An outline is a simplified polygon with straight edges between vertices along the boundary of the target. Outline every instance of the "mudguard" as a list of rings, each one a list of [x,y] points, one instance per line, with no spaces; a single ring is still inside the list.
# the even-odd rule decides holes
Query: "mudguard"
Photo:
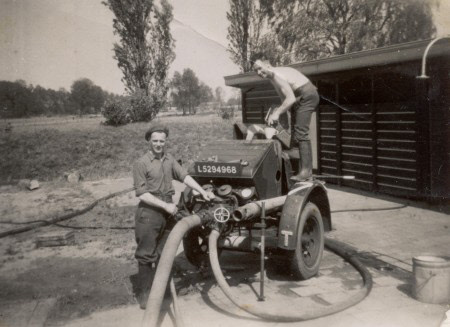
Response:
[[[297,237],[296,234],[301,213],[307,202],[313,202],[319,209],[321,213],[324,225],[324,231],[331,231],[331,222],[330,207],[326,189],[322,183],[317,181],[312,182],[301,182],[299,187],[294,187],[288,194],[286,201],[283,207],[282,213],[279,226],[278,248],[286,250],[295,250]]]

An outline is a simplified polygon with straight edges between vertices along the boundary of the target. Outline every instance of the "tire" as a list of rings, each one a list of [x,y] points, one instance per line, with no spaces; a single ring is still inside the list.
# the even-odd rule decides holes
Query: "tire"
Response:
[[[193,229],[188,232],[185,236],[183,240],[183,244],[185,255],[188,261],[193,265],[197,267],[207,267],[209,261],[208,242],[208,238],[210,230],[211,229],[201,226]]]
[[[295,277],[301,280],[305,280],[314,276],[318,273],[323,254],[324,244],[324,229],[322,217],[319,208],[313,203],[308,201],[301,214],[297,232],[296,249],[291,255],[290,262],[292,272]]]

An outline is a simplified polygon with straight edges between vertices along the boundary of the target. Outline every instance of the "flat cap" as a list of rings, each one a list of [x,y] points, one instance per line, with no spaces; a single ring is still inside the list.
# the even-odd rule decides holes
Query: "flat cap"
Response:
[[[163,125],[157,124],[154,125],[153,124],[145,134],[145,138],[147,142],[151,137],[152,133],[157,132],[162,132],[166,134],[167,137],[169,135],[169,131],[167,127]]]

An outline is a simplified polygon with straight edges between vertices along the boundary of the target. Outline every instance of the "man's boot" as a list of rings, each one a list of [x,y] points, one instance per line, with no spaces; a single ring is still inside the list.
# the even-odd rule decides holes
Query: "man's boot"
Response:
[[[291,177],[291,180],[298,182],[307,181],[312,179],[312,150],[310,141],[299,141],[299,152],[300,156],[299,165],[299,170],[297,175]]]
[[[147,264],[139,264],[139,269],[138,276],[139,286],[138,301],[141,309],[145,309],[149,295],[154,276],[154,271],[151,265]]]

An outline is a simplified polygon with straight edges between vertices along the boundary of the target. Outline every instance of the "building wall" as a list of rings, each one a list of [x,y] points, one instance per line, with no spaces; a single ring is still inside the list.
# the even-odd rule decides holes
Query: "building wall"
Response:
[[[312,77],[322,97],[319,109],[318,135],[319,172],[326,175],[355,175],[355,180],[329,180],[343,185],[388,194],[413,197],[450,197],[448,176],[449,158],[449,103],[448,93],[449,87],[448,66],[448,60],[444,58],[435,58],[428,63],[431,78],[425,81],[418,80],[416,76],[420,75],[420,60],[375,67],[369,67],[330,74],[323,74]],[[324,100],[325,97],[335,103]]]
[[[415,78],[421,74],[422,59],[431,40],[418,41],[290,65],[307,75],[317,87],[322,98],[316,120],[310,128],[317,131],[317,139],[313,141],[313,147],[316,151],[314,166],[321,174],[336,175],[355,175],[355,180],[330,179],[326,181],[377,192],[402,196],[426,198],[450,198],[450,40],[444,39],[436,42],[428,53],[425,67],[430,78],[425,80]],[[243,113],[244,123],[264,123],[264,118],[270,106],[279,104],[280,100],[271,85],[252,72],[225,77],[227,85],[242,88]],[[283,123],[285,127],[290,119],[286,118]]]

